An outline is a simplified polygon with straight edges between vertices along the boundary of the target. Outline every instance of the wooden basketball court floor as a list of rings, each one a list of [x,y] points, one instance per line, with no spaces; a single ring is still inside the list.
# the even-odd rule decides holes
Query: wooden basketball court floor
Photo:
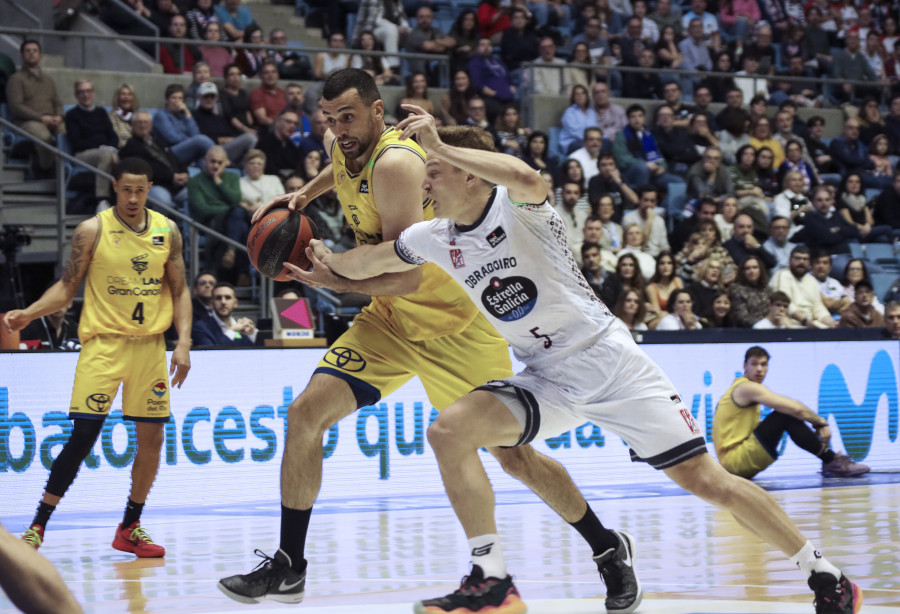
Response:
[[[403,499],[330,501],[316,507],[307,554],[310,564],[306,601],[297,607],[268,603],[249,607],[227,600],[215,587],[219,577],[249,571],[259,560],[251,553],[257,547],[271,554],[278,543],[279,502],[202,508],[147,509],[142,522],[168,551],[165,559],[137,559],[109,547],[120,510],[66,515],[63,504],[51,523],[41,552],[52,562],[88,613],[160,613],[281,612],[291,609],[309,614],[366,614],[411,613],[413,601],[452,591],[466,571],[465,540],[445,497],[418,498],[412,493]],[[636,568],[646,596],[638,611],[646,614],[813,613],[812,596],[798,570],[781,555],[747,535],[730,517],[667,483],[582,488],[606,526],[628,530],[637,540]],[[758,482],[773,494],[812,541],[865,590],[864,613],[900,613],[900,474],[884,472],[849,481],[807,476]],[[507,562],[531,614],[583,614],[604,612],[604,590],[583,540],[528,491],[498,493],[497,516]],[[10,517],[3,522],[12,531],[24,529],[31,518]],[[14,612],[9,601],[0,595],[0,612]]]

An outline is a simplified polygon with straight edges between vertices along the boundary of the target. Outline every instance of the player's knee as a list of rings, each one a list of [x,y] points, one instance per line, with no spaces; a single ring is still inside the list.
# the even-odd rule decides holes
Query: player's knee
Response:
[[[164,429],[162,424],[152,423],[139,424],[137,438],[138,451],[147,454],[159,453],[164,441]]]
[[[103,421],[99,420],[75,419],[74,421],[72,433],[69,440],[63,448],[66,449],[67,455],[71,454],[71,458],[79,463],[85,459],[91,451],[102,429]]]
[[[327,407],[308,402],[301,396],[294,400],[288,407],[288,434],[290,438],[305,437],[312,439],[321,440],[323,435],[337,420],[331,418]]]

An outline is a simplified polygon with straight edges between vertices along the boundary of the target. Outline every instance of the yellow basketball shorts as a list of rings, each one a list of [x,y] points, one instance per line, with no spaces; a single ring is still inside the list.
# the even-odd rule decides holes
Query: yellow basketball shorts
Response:
[[[751,435],[738,445],[724,453],[719,459],[720,464],[730,473],[748,479],[752,478],[776,461],[759,441],[755,435]]]
[[[433,406],[440,410],[487,381],[506,378],[512,375],[508,344],[494,329],[482,314],[478,315],[466,329],[458,333],[421,341],[410,341],[394,333],[380,314],[368,309],[357,316],[352,327],[335,341],[318,365],[315,373],[326,373],[342,379],[350,385],[360,407],[373,404],[397,389],[414,376],[419,377]]]
[[[126,420],[145,422],[167,422],[170,416],[169,387],[163,334],[132,337],[121,335],[105,334],[95,336],[84,343],[77,363],[69,414],[69,418],[106,419],[121,383],[123,387],[123,413]]]

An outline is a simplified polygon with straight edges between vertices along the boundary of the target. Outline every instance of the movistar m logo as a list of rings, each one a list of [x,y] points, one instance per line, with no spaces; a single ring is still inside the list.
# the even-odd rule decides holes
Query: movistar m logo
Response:
[[[888,436],[891,442],[896,441],[898,432],[898,393],[897,378],[891,358],[886,351],[880,350],[873,358],[869,373],[864,397],[861,404],[856,404],[853,400],[842,372],[835,364],[829,364],[823,372],[819,387],[818,412],[823,418],[833,414],[839,427],[841,438],[849,456],[858,459],[865,459],[869,453],[872,445],[877,410],[882,397],[887,395],[888,417]]]

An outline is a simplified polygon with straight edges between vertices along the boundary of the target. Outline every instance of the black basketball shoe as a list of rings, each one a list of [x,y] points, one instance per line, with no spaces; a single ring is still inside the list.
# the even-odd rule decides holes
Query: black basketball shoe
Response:
[[[450,612],[457,614],[480,612],[490,612],[490,614],[521,614],[527,611],[526,605],[521,599],[509,575],[502,579],[493,577],[485,578],[481,566],[473,565],[471,573],[463,578],[460,588],[454,592],[443,597],[416,602],[413,611],[417,614],[442,614]]]
[[[606,611],[624,614],[629,614],[635,610],[641,602],[643,596],[640,584],[634,572],[634,563],[635,547],[633,538],[626,532],[614,531],[620,540],[619,546],[594,557],[600,574],[607,588],[607,596],[605,601]]]
[[[290,557],[279,548],[273,559],[257,549],[253,552],[264,559],[250,574],[232,576],[221,579],[217,585],[224,594],[235,601],[251,604],[268,600],[283,603],[300,603],[304,597],[306,572],[300,573],[292,569]]]
[[[863,593],[857,585],[851,582],[842,574],[839,581],[833,575],[825,572],[813,572],[808,580],[808,584],[815,594],[814,604],[817,614],[858,614],[863,601]]]

